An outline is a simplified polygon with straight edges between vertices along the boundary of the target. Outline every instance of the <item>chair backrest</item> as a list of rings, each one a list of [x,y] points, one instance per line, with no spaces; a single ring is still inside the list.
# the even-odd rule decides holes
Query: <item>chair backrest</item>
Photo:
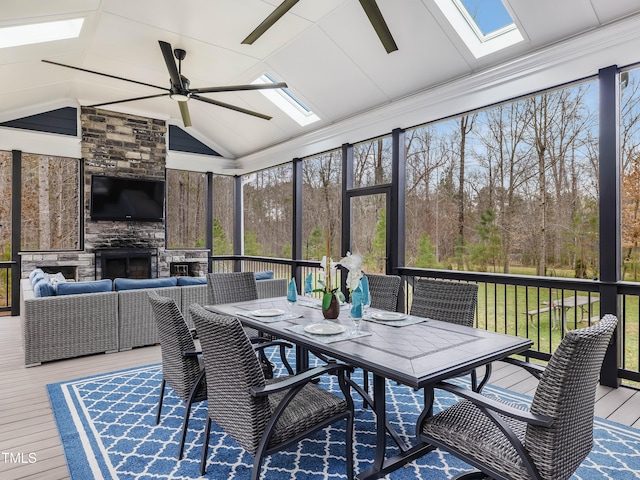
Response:
[[[417,279],[414,284],[413,299],[409,314],[472,327],[477,303],[477,296],[478,288],[477,284],[425,279]]]
[[[371,301],[370,307],[390,311],[397,311],[398,303],[398,298],[401,282],[401,277],[392,275],[384,275],[366,274],[369,284],[369,289]]]
[[[259,299],[258,295],[255,276],[253,272],[234,272],[230,273],[213,273],[207,274],[208,296],[208,303],[212,305],[226,303],[239,302]]]
[[[256,452],[263,432],[271,416],[271,411],[267,397],[253,397],[250,393],[250,387],[265,386],[265,378],[261,367],[249,340],[240,323],[236,318],[213,313],[194,303],[189,308],[197,329],[202,349],[207,379],[208,401],[208,416],[253,456]]]
[[[593,431],[595,396],[598,379],[604,355],[618,321],[614,315],[605,315],[600,322],[593,326],[577,330],[568,331],[557,349],[552,356],[539,382],[530,409],[532,413],[548,415],[555,419],[553,425],[547,428],[528,426],[525,439],[525,444],[542,477],[546,479],[569,478],[589,453],[593,444]]]
[[[195,349],[194,341],[182,314],[174,299],[161,296],[151,290],[148,294],[149,299],[157,326],[161,346],[163,377],[183,401],[188,401],[191,390],[197,379],[201,370],[200,364],[197,357],[193,356],[185,357],[182,352]]]

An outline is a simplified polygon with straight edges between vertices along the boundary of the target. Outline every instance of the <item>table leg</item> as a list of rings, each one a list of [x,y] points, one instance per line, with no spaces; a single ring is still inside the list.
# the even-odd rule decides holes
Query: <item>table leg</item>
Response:
[[[296,375],[309,369],[309,350],[303,347],[296,343]]]

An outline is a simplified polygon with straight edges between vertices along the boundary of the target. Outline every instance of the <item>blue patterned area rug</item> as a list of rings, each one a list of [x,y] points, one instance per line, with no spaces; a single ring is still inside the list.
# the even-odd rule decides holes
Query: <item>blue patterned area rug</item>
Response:
[[[193,406],[184,457],[180,462],[176,458],[184,405],[167,385],[160,425],[155,425],[155,414],[161,378],[161,367],[157,365],[143,367],[48,385],[48,390],[72,480],[105,479],[181,479],[200,478],[199,467],[206,412],[206,401]],[[345,422],[339,422],[283,452],[267,457],[261,478],[268,480],[293,479],[324,480],[346,478],[343,444]],[[640,479],[640,431],[600,419],[595,420],[595,447],[572,478],[581,480],[612,479]],[[212,423],[208,465],[205,478],[225,480],[249,479],[254,459]],[[387,399],[388,417],[401,435],[411,441],[422,402],[421,393],[389,381]],[[454,457],[436,450],[386,477],[390,479],[447,479],[470,468]],[[354,395],[356,405],[355,470],[361,472],[372,464],[375,439],[375,421],[371,410],[362,410],[360,398]],[[488,385],[483,392],[526,404],[528,399]],[[447,392],[437,392],[435,411],[455,401]],[[323,379],[322,387],[338,391],[338,385]],[[398,448],[389,440],[390,454]]]

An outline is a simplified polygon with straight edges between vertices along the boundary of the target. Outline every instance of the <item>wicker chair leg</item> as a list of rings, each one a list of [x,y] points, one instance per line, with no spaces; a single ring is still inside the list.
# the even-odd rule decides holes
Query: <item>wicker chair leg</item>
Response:
[[[200,471],[202,476],[204,476],[206,471],[206,465],[208,453],[208,448],[210,433],[211,423],[211,419],[212,418],[208,417],[206,423],[205,431],[204,433],[202,450],[201,465]]]
[[[205,377],[205,370],[203,369],[198,377],[191,390],[187,404],[185,410],[182,428],[181,438],[179,446],[178,461],[182,459],[186,437],[187,430],[190,413],[191,408],[196,397],[199,389]]]
[[[260,476],[262,464],[264,457],[264,450],[259,448],[254,458],[254,462],[252,471],[251,476],[251,480],[259,480]]]
[[[157,410],[156,419],[156,425],[160,423],[161,410],[163,401],[164,393],[166,383],[166,379],[165,381],[164,377],[161,383],[160,392]]]

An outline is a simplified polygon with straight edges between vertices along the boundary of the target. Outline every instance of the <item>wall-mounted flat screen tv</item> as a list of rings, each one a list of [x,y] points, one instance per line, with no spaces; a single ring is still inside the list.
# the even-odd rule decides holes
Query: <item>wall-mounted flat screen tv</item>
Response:
[[[138,179],[93,175],[91,179],[90,214],[92,220],[154,221],[163,222],[165,182],[161,180],[145,179]]]

